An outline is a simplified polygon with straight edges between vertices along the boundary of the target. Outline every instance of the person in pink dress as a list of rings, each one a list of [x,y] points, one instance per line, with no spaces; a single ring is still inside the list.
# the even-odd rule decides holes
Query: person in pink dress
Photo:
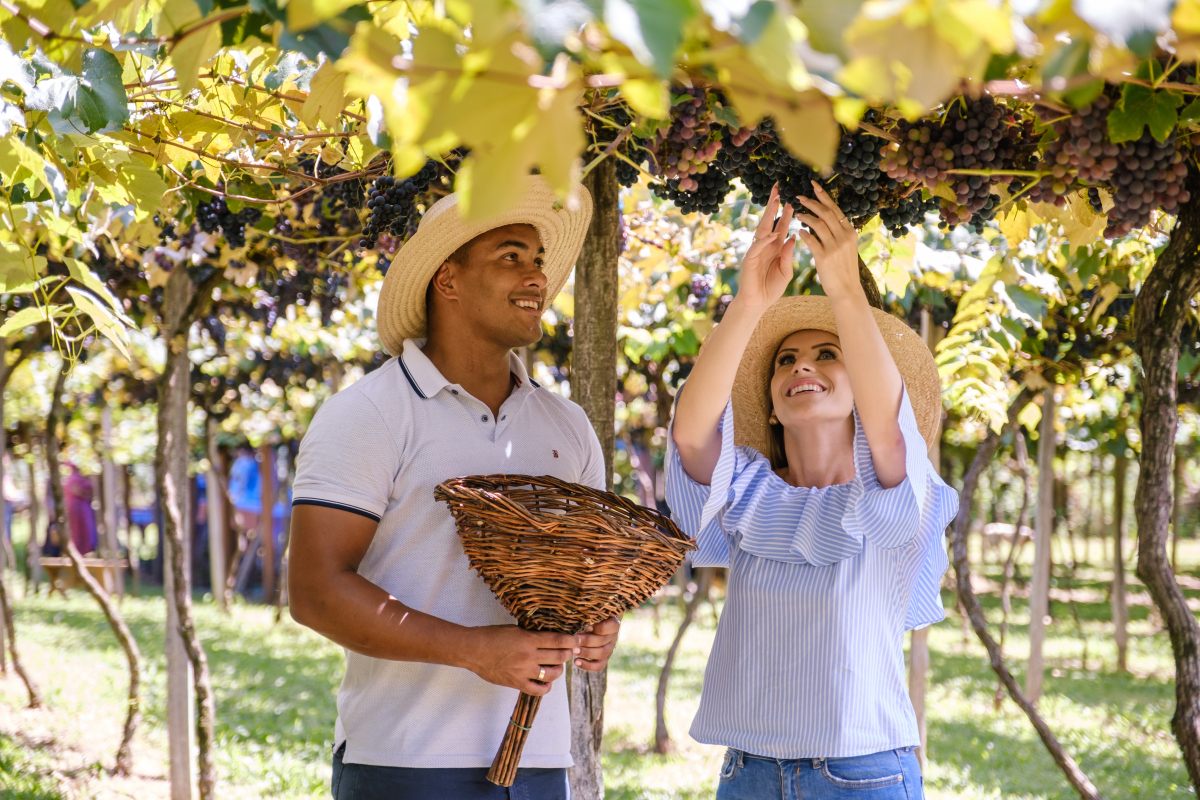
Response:
[[[93,489],[91,480],[84,476],[75,464],[68,462],[66,466],[68,470],[63,486],[66,517],[72,541],[82,555],[95,551],[98,543],[97,522],[92,502],[93,498]]]

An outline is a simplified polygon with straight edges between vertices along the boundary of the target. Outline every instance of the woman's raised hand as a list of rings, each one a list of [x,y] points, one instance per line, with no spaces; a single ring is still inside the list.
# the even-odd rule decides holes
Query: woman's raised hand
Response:
[[[800,201],[810,213],[798,213],[795,218],[808,227],[808,231],[801,230],[799,236],[812,252],[816,269],[823,288],[830,299],[851,296],[852,291],[861,291],[858,261],[858,238],[856,230],[827,192],[814,181],[815,200],[801,196]]]
[[[780,204],[777,185],[773,190],[755,232],[753,241],[743,260],[739,284],[738,297],[742,304],[764,309],[780,298],[793,278],[793,254],[796,236],[788,236],[788,229],[793,216],[793,207],[789,204],[784,205],[783,212],[778,218]]]

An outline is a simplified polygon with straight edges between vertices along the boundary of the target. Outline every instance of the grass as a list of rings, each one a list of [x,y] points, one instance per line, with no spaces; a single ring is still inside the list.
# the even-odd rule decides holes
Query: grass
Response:
[[[1054,590],[1074,595],[1081,627],[1077,628],[1067,602],[1054,602],[1047,646],[1045,693],[1040,706],[1060,740],[1107,798],[1164,798],[1193,796],[1168,724],[1173,708],[1172,661],[1168,639],[1157,625],[1139,585],[1132,586],[1130,675],[1116,674],[1104,568],[1080,564],[1073,581],[1059,575]],[[223,797],[326,797],[335,695],[342,668],[341,649],[287,620],[274,626],[269,608],[239,605],[226,617],[209,603],[197,604],[197,622],[210,660],[218,708],[217,765]],[[0,796],[33,799],[94,795],[105,784],[95,764],[110,764],[120,727],[125,680],[123,658],[102,616],[87,595],[76,591],[67,599],[35,596],[19,599],[16,610],[22,654],[46,694],[48,711],[18,713],[24,696],[15,678],[0,679]],[[604,745],[606,796],[620,800],[712,798],[722,750],[690,741],[686,733],[698,699],[706,654],[713,636],[716,608],[704,608],[687,638],[672,678],[667,721],[677,747],[668,757],[652,754],[654,694],[660,662],[680,617],[677,604],[641,608],[627,618],[610,672]],[[1021,712],[1008,700],[994,710],[995,679],[973,634],[963,638],[959,617],[952,617],[932,630],[928,712],[929,754],[926,781],[929,798],[1057,799],[1075,797]],[[165,796],[165,749],[163,642],[164,609],[161,596],[126,597],[122,608],[146,657],[143,732],[134,751],[139,769],[156,777],[133,797]],[[52,749],[32,744],[21,728],[34,722],[49,724],[60,741],[83,753],[67,771]],[[1007,647],[1019,676],[1028,645],[1025,600],[1018,599]],[[981,598],[993,624],[999,621],[999,600],[993,592]],[[1200,548],[1188,542],[1185,564],[1200,564]],[[1200,585],[1193,570],[1188,585]],[[1092,556],[1102,559],[1098,542]]]

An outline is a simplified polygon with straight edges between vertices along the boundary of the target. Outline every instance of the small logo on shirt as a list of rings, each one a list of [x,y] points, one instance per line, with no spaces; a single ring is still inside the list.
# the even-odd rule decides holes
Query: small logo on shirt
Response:
[[[552,450],[552,452],[553,458],[557,459],[561,456],[559,456],[559,452],[555,449],[556,450]]]

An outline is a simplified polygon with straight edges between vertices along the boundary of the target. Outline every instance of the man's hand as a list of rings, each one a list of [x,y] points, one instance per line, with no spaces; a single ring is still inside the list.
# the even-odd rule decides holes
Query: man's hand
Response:
[[[581,647],[574,663],[577,668],[588,671],[599,671],[605,668],[617,641],[620,627],[620,622],[618,618],[612,617],[593,626],[580,635]]]
[[[512,625],[499,625],[473,628],[474,639],[465,665],[488,683],[515,688],[529,695],[540,696],[549,692],[552,682],[562,675],[565,663],[574,656],[583,652],[581,640],[589,637],[547,632],[529,632]]]

